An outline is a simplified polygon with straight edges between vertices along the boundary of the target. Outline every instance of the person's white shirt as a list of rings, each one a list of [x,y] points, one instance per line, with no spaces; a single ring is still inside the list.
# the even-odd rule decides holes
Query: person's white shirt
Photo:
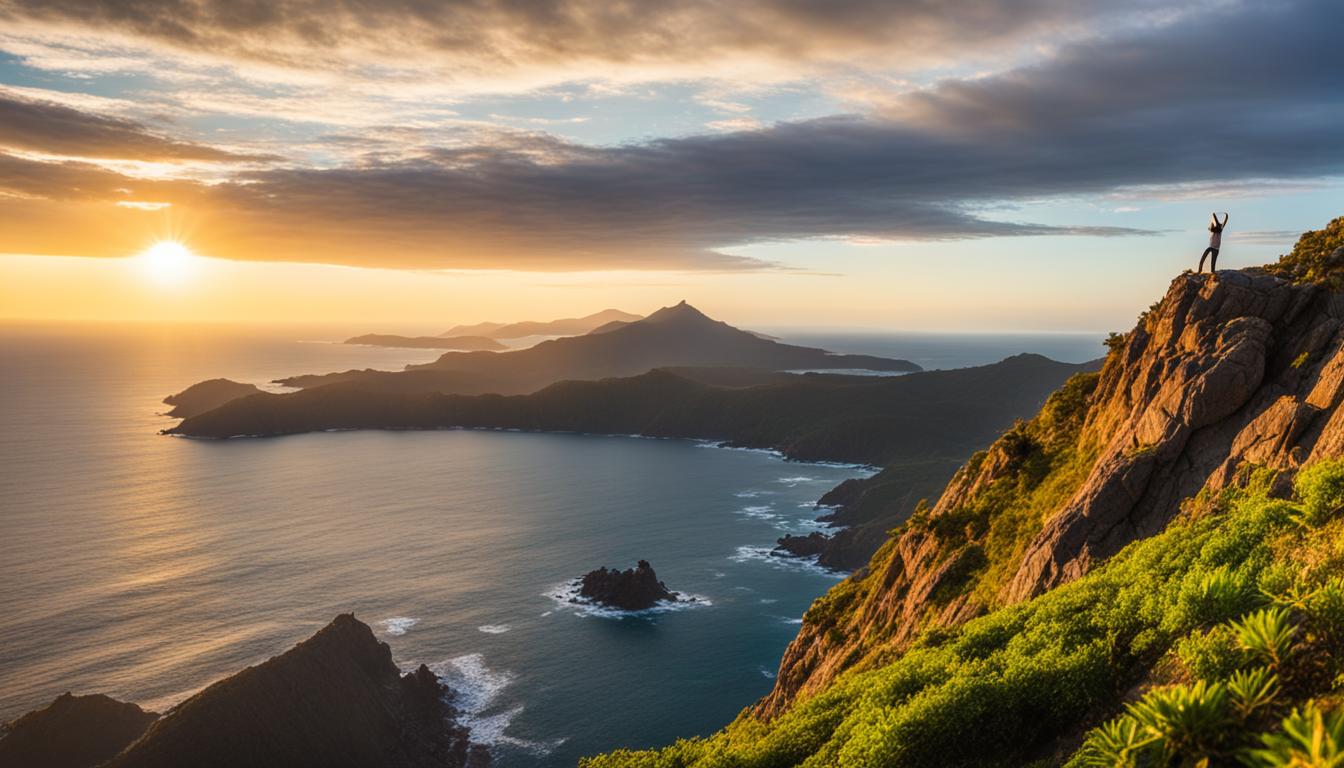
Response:
[[[1221,230],[1215,230],[1210,233],[1209,242],[1209,247],[1216,248],[1220,248],[1222,232]]]

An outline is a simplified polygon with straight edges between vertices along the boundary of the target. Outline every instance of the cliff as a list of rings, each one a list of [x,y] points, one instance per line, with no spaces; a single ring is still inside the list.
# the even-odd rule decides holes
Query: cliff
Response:
[[[1344,416],[1338,407],[1344,395],[1344,297],[1312,284],[1294,284],[1256,270],[1220,272],[1215,278],[1185,274],[1175,279],[1167,292],[1114,347],[1099,375],[1077,377],[1052,397],[1037,417],[1012,429],[960,469],[931,509],[921,511],[889,541],[863,570],[813,605],[798,637],[785,654],[774,691],[756,709],[764,717],[776,716],[799,697],[821,690],[841,672],[901,650],[928,627],[954,625],[1001,605],[1014,604],[1081,576],[1132,542],[1161,532],[1183,508],[1238,482],[1251,466],[1279,470],[1281,486],[1305,463],[1344,452]]]
[[[862,569],[815,602],[782,662],[775,691],[715,736],[645,752],[620,751],[583,761],[585,768],[707,768],[718,765],[901,766],[998,765],[1326,765],[1344,753],[1339,681],[1344,673],[1344,597],[1344,412],[1344,218],[1304,236],[1292,254],[1270,268],[1178,277],[1128,334],[1114,334],[1101,373],[1075,376],[1030,421],[1020,422],[960,468],[933,507],[922,505]]]
[[[468,731],[453,723],[452,693],[424,666],[404,676],[393,662],[389,647],[375,638],[369,627],[346,613],[289,651],[212,684],[159,717],[103,696],[61,697],[49,707],[15,720],[0,743],[0,766],[86,768],[146,768],[263,766],[376,768],[485,767],[490,759],[482,747],[470,744]]]

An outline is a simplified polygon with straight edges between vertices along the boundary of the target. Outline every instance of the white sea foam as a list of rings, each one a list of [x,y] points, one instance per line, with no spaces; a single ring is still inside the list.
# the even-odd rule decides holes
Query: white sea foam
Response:
[[[758,601],[763,604],[772,604],[778,602],[778,600],[773,598],[762,598]]]
[[[378,622],[384,629],[385,634],[392,636],[399,636],[403,635],[416,624],[418,623],[419,619],[410,617],[393,617]]]
[[[749,518],[765,520],[773,520],[778,517],[773,511],[773,505],[759,505],[755,506],[749,506],[736,510],[736,513]]]
[[[800,625],[803,623],[803,619],[799,617],[779,617],[780,621],[785,624],[794,625]]]
[[[511,626],[506,624],[492,625],[482,625],[477,628],[480,632],[488,634],[501,634],[507,632],[511,629]]]
[[[792,488],[804,483],[808,483],[817,482],[817,477],[801,476],[791,476],[778,478],[775,482],[782,484]]]
[[[738,498],[757,498],[764,495],[772,494],[772,491],[753,489],[742,491],[734,493],[734,496]]]
[[[571,610],[581,616],[594,616],[604,618],[622,619],[629,617],[650,617],[660,614],[702,607],[712,606],[712,602],[708,597],[680,592],[675,593],[678,597],[677,601],[660,601],[650,608],[634,611],[627,611],[602,605],[580,596],[581,579],[574,579],[554,586],[543,594],[557,603],[558,608]]]
[[[729,560],[740,563],[760,562],[782,570],[802,571],[837,579],[843,579],[846,574],[818,565],[816,557],[804,557],[780,556],[772,554],[773,548],[769,546],[751,545],[738,546],[733,555],[729,555]]]
[[[763,665],[758,668],[758,670],[762,676],[768,679],[776,679],[776,673],[768,669]]]
[[[563,742],[563,738],[550,742],[539,742],[516,738],[507,734],[508,725],[525,709],[521,703],[506,707],[499,703],[500,695],[516,680],[517,675],[506,670],[496,670],[486,666],[483,654],[475,653],[453,658],[431,666],[431,670],[453,691],[452,705],[458,712],[458,723],[470,730],[470,740],[492,748],[503,745],[523,749],[535,754],[544,755]]]

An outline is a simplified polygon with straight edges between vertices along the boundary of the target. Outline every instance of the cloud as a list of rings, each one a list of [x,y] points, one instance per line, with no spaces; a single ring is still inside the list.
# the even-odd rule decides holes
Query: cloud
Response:
[[[172,139],[152,132],[144,125],[129,119],[98,114],[52,101],[20,96],[15,92],[0,88],[0,147],[71,157],[130,159],[150,162],[263,160],[267,157],[234,153],[206,145]]]
[[[0,0],[0,20],[29,33],[13,35],[30,59],[73,68],[137,65],[136,44],[165,48],[212,60],[298,71],[340,71],[349,77],[376,67],[385,73],[433,69],[454,81],[523,79],[535,82],[594,78],[679,79],[694,73],[711,74],[732,61],[738,79],[750,77],[752,66],[796,72],[818,64],[880,63],[906,68],[992,57],[1044,34],[1056,39],[1090,33],[1094,27],[1119,28],[1173,15],[1159,0],[1018,0],[1014,2],[975,0],[742,0],[727,4],[713,0],[634,0],[617,4],[602,0],[546,0],[539,2],[400,0],[345,2],[338,0],[272,0],[266,3],[223,0]],[[90,35],[116,41],[116,56],[87,57]]]
[[[1223,189],[1263,179],[1292,184],[1344,173],[1344,146],[1337,138],[1344,119],[1344,51],[1331,39],[1344,22],[1344,6],[1323,0],[1247,6],[1200,18],[1199,24],[1157,25],[1055,49],[1043,61],[996,74],[946,80],[917,91],[892,94],[869,113],[778,123],[752,130],[598,147],[580,145],[541,133],[473,128],[451,143],[416,144],[417,129],[388,128],[385,147],[341,167],[274,166],[241,171],[219,184],[139,181],[88,165],[39,163],[30,158],[0,158],[0,191],[69,206],[126,200],[169,202],[174,216],[195,217],[192,246],[209,255],[406,268],[759,270],[773,265],[724,253],[725,249],[755,243],[816,238],[846,238],[855,241],[1070,235],[1111,236],[1146,234],[1146,230],[1098,225],[1051,225],[1016,220],[1015,205],[1043,198],[1125,194],[1136,189]],[[36,234],[0,226],[0,250],[42,253],[74,246],[55,233]],[[150,217],[158,213],[121,210],[119,216]],[[85,245],[110,256],[109,245]]]

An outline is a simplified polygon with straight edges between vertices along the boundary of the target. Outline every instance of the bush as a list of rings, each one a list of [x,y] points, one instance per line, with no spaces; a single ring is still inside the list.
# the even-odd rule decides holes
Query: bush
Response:
[[[1323,282],[1336,289],[1344,286],[1344,264],[1338,263],[1337,258],[1331,259],[1337,249],[1344,245],[1344,216],[1333,220],[1322,230],[1308,231],[1302,234],[1290,253],[1281,256],[1278,262],[1265,268],[1271,273],[1298,282]]]
[[[1180,641],[1176,650],[1177,657],[1193,678],[1214,680],[1227,679],[1247,664],[1247,655],[1238,642],[1234,632],[1228,626],[1217,626],[1205,632],[1195,632]]]
[[[1309,527],[1318,527],[1336,514],[1344,505],[1344,463],[1330,461],[1322,461],[1300,470],[1294,484],[1295,490],[1302,503],[1302,509],[1295,517],[1302,525]]]

